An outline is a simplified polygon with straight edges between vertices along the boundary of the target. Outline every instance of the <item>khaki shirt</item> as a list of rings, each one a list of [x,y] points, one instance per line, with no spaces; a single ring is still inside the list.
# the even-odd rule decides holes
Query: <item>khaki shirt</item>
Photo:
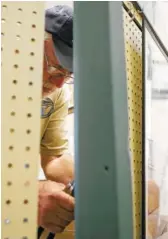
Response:
[[[40,153],[43,155],[54,156],[58,156],[63,154],[67,152],[68,150],[68,132],[66,128],[66,118],[68,114],[68,98],[66,94],[66,90],[63,88],[59,89],[56,89],[53,93],[42,99],[41,114],[41,138]]]

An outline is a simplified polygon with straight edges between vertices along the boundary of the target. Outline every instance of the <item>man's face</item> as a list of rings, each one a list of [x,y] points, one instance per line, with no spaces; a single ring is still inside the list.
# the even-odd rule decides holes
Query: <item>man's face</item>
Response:
[[[59,65],[58,59],[56,57],[53,44],[52,38],[48,38],[50,39],[46,39],[44,43],[44,54],[43,73],[43,85],[42,90],[43,96],[45,96],[51,93],[57,88],[61,88],[67,79],[70,74],[66,69]]]

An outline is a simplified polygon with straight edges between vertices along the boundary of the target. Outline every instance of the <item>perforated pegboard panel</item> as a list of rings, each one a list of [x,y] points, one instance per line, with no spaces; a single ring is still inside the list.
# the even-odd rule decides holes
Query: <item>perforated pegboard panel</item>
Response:
[[[141,207],[142,203],[141,201],[142,169],[142,32],[135,23],[125,10],[123,10],[124,16],[124,30],[125,40],[126,62],[127,77],[128,99],[129,125],[129,138],[130,156],[132,164],[132,174],[133,196],[133,200],[134,234],[134,239],[141,239]],[[134,15],[134,16],[138,16],[135,14],[135,10],[131,4],[127,4],[130,8]],[[138,21],[140,21],[140,17],[138,17]]]
[[[42,68],[43,52],[44,20],[44,9],[43,2],[25,2],[2,2],[2,19],[1,21],[2,31],[1,35],[2,39],[1,51],[2,55],[2,239],[36,239],[37,205],[37,181],[40,132],[40,117]]]

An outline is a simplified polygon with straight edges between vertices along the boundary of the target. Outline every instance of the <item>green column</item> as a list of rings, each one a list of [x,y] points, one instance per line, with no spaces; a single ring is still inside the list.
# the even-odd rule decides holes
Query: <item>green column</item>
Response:
[[[131,173],[128,146],[128,132],[127,89],[124,51],[124,43],[122,13],[122,2],[91,2],[74,2],[74,58],[75,80],[75,137],[76,169],[76,239],[133,239],[133,233],[131,179]]]

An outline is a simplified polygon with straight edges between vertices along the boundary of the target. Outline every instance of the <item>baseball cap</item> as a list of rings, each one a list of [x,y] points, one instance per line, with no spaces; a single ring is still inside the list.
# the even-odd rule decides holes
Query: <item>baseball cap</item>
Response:
[[[45,31],[51,34],[52,34],[53,44],[54,42],[55,53],[58,60],[60,64],[71,72],[73,72],[73,11],[71,7],[66,5],[58,5],[53,7],[46,10],[45,13]]]

